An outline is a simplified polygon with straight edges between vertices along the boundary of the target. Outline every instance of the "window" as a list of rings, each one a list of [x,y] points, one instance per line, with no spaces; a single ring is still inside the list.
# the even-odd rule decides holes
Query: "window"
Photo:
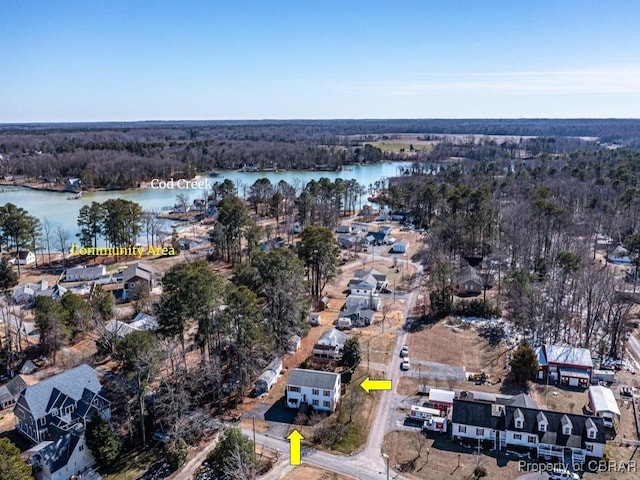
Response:
[[[586,450],[589,452],[593,452],[593,448],[594,448],[592,444],[586,444]]]
[[[546,431],[546,424],[542,423],[540,423],[539,426],[539,430],[543,432]]]
[[[528,443],[537,443],[537,437],[535,436],[530,436],[532,435],[528,436]]]
[[[323,395],[326,397],[330,397],[331,395],[331,391],[329,390],[323,390]]]
[[[522,435],[520,434],[514,434],[513,436],[514,440],[520,440],[522,439]]]
[[[65,408],[65,414],[67,414],[67,415],[72,413],[74,408],[73,405],[70,405]]]
[[[323,406],[327,408],[331,408],[331,402],[326,400],[324,401],[323,402]]]
[[[79,447],[79,451],[83,451],[84,449],[84,445],[80,445]]]
[[[482,428],[477,428],[476,431],[476,436],[484,436],[484,429]]]
[[[59,409],[55,408],[51,410],[51,414],[55,416],[56,415],[58,414],[58,410]]]
[[[45,424],[45,419],[44,417],[39,419],[40,426],[44,426]]]
[[[519,419],[515,421],[515,427],[519,429],[523,428],[523,427],[522,423],[523,424],[522,420],[519,420]]]
[[[563,429],[563,434],[566,435],[571,435],[571,427],[567,426],[566,425]]]
[[[316,388],[312,389],[312,395],[319,396],[320,392],[319,389],[314,389]]]
[[[316,407],[319,406],[319,400],[315,399],[313,399],[312,404],[312,405]]]
[[[300,387],[296,386],[289,386],[287,391],[294,392],[300,393],[301,390]]]
[[[460,425],[459,425],[458,429],[459,433],[466,433],[466,426]]]
[[[596,435],[596,431],[594,429],[590,429],[589,431],[588,429],[588,437],[592,439],[595,439]]]

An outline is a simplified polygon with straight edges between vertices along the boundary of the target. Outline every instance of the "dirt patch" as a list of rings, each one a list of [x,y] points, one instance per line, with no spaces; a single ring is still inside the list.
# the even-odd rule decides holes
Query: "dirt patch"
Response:
[[[299,466],[295,468],[291,472],[286,475],[287,480],[351,480],[353,477],[343,475],[328,471],[315,467],[305,465],[303,466]]]

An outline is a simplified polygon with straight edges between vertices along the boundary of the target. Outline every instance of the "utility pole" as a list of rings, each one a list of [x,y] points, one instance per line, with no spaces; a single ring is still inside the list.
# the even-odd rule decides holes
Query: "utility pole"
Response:
[[[252,415],[253,433],[253,442],[254,450],[253,448],[254,453],[253,458],[254,456],[254,464],[257,464],[256,453],[257,448],[256,441],[256,435],[255,418],[255,414],[253,417]]]

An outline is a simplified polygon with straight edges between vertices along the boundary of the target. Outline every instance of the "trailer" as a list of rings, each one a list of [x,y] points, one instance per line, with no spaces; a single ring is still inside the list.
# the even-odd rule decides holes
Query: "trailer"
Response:
[[[440,416],[440,411],[436,409],[414,405],[412,405],[409,414],[410,419],[421,420],[425,420],[430,418],[434,416]]]

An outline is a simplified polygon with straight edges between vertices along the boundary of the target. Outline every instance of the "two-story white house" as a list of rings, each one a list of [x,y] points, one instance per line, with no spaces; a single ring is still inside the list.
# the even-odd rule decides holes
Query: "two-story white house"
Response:
[[[334,412],[340,399],[341,389],[341,381],[340,374],[337,373],[303,369],[293,369],[290,374],[287,385],[286,400],[286,404],[288,408],[298,409],[309,407],[315,410],[320,410]]]
[[[513,448],[533,453],[537,458],[558,459],[563,462],[572,464],[585,462],[586,457],[603,458],[606,440],[604,424],[602,418],[545,410],[530,406],[525,406],[521,400],[505,404],[494,404],[456,399],[453,404],[452,425],[452,437],[492,442],[492,447],[498,450]]]
[[[14,408],[17,430],[35,445],[28,451],[38,480],[65,480],[90,468],[95,462],[91,453],[86,446],[84,435],[86,425],[95,412],[105,419],[110,418],[110,402],[101,395],[101,386],[95,371],[87,365],[82,365],[25,388],[20,395]]]

